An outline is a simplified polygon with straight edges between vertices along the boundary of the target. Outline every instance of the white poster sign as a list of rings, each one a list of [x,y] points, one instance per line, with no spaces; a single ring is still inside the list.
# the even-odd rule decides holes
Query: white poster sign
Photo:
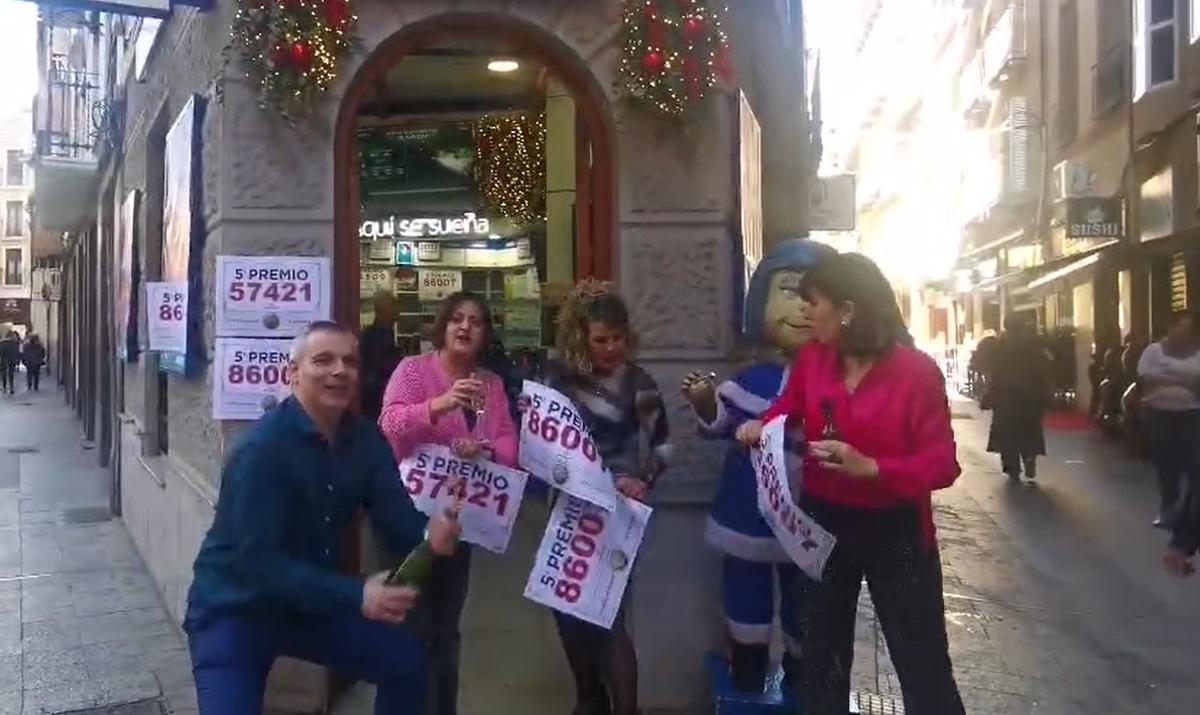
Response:
[[[216,334],[224,336],[292,337],[313,321],[329,319],[332,304],[330,266],[329,258],[313,257],[217,256]]]
[[[418,274],[418,298],[422,301],[436,301],[441,300],[452,294],[462,290],[463,282],[463,275],[461,271],[451,270],[441,270],[419,269]]]
[[[568,398],[553,389],[528,380],[523,384],[523,394],[529,398],[530,404],[522,417],[520,428],[520,465],[533,476],[571,495],[592,503],[607,511],[612,511],[617,501],[617,493],[611,473],[604,467],[585,423]]]
[[[856,176],[851,174],[819,177],[812,183],[809,196],[809,225],[811,230],[828,231],[854,231],[856,224]]]
[[[601,627],[611,628],[619,609],[652,509],[644,504],[622,496],[611,513],[578,498],[562,494],[555,505],[523,594],[531,600]]]
[[[148,318],[147,322],[149,347],[151,351],[178,353],[187,353],[188,298],[189,290],[187,281],[173,281],[171,282],[146,282]]]
[[[836,539],[797,506],[792,494],[786,469],[785,432],[786,417],[780,416],[765,426],[759,446],[750,452],[756,475],[758,506],[780,544],[797,565],[812,579],[820,581],[824,566],[836,543]]]
[[[284,339],[216,338],[213,372],[213,418],[224,420],[256,420],[291,394],[288,373],[290,340]]]
[[[463,505],[460,517],[463,540],[499,554],[506,552],[523,496],[527,477],[525,473],[484,460],[465,460],[457,457],[446,447],[425,444],[417,446],[414,452],[399,465],[400,476],[416,508],[429,516],[449,505],[461,491]],[[460,491],[452,488],[461,483]]]
[[[390,268],[370,267],[362,267],[360,274],[360,298],[373,298],[378,291],[395,292],[394,270]]]

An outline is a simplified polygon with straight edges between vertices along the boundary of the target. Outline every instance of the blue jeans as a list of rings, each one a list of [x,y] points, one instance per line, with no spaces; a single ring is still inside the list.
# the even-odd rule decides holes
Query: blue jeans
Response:
[[[316,618],[255,615],[217,617],[190,627],[188,635],[200,715],[261,715],[266,679],[276,657],[287,656],[325,666],[341,674],[377,684],[375,715],[423,715],[427,677],[424,653],[420,642],[404,628],[367,620],[360,616]]]

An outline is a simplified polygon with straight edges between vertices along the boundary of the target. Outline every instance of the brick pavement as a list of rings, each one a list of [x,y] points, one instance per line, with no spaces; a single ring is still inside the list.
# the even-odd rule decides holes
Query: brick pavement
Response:
[[[108,474],[96,466],[96,452],[82,447],[77,420],[52,389],[37,395],[20,394],[0,400],[0,471],[0,715],[37,715],[140,702],[144,705],[129,712],[152,712],[159,701],[166,713],[195,713],[195,702],[189,660],[178,630],[170,621],[121,521],[108,517]]]

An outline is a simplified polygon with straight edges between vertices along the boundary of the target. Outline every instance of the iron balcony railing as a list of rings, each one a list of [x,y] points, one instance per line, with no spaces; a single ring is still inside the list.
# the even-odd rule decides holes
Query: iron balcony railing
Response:
[[[56,60],[50,69],[46,84],[44,101],[39,104],[44,116],[40,117],[36,137],[38,157],[85,159],[93,157],[98,140],[102,138],[107,110],[102,98],[98,74],[69,68]]]

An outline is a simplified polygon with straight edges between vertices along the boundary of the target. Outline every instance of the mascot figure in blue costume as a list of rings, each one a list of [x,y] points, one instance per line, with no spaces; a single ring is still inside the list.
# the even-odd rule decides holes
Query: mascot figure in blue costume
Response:
[[[726,455],[721,481],[706,528],[706,540],[723,554],[723,603],[732,642],[731,675],[737,689],[761,693],[769,665],[769,646],[775,614],[780,616],[785,647],[784,672],[789,681],[798,679],[804,627],[800,616],[805,577],[784,551],[758,509],[755,476],[747,451],[733,444]],[[789,239],[776,246],[760,263],[751,280],[746,303],[744,330],[756,352],[756,361],[717,386],[711,373],[692,372],[683,381],[682,391],[695,411],[700,431],[706,438],[731,440],[742,422],[759,417],[782,391],[796,351],[812,337],[805,302],[798,291],[804,272],[835,251],[827,246],[805,239]],[[788,470],[799,469],[800,454],[792,453]],[[773,584],[779,583],[778,602]]]

